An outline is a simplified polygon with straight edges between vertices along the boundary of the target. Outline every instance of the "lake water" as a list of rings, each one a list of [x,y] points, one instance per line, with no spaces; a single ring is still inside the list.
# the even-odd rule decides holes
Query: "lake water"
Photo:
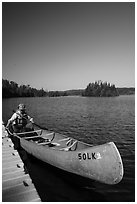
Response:
[[[3,99],[2,104],[2,118],[4,122],[7,122],[8,118],[12,115],[12,111],[16,109],[19,103],[25,103],[27,107],[28,112],[34,119],[35,123],[54,131],[68,135],[80,140],[94,145],[112,141],[114,142],[118,148],[122,158],[124,167],[124,175],[123,179],[118,185],[110,186],[98,183],[95,183],[95,187],[96,191],[104,195],[107,199],[107,201],[118,202],[128,202],[135,201],[135,98],[134,94],[129,96],[123,96],[106,98],[82,97],[78,96],[64,97],[48,98],[50,97],[38,98],[21,98]]]

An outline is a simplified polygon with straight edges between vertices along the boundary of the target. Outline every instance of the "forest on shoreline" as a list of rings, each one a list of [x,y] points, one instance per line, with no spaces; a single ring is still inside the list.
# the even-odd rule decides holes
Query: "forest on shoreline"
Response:
[[[50,97],[69,96],[76,95],[90,97],[112,97],[122,95],[128,95],[135,94],[135,88],[133,87],[129,88],[123,87],[125,88],[116,88],[114,84],[112,86],[111,84],[107,82],[103,82],[100,80],[93,83],[89,83],[85,89],[70,90],[62,91],[45,91],[43,88],[39,89],[33,88],[29,85],[21,85],[19,86],[16,82],[7,80],[8,79],[2,79],[2,98],[24,97]]]

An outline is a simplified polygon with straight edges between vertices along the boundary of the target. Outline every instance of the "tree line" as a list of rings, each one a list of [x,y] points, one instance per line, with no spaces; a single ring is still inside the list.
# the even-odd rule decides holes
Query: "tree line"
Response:
[[[21,85],[19,86],[16,82],[12,81],[9,81],[5,79],[2,79],[2,96],[3,98],[20,97],[52,97],[67,96],[76,95],[89,97],[93,96],[94,97],[108,97],[113,96],[124,95],[135,94],[135,88],[116,88],[115,85],[111,85],[111,84],[107,82],[97,81],[93,83],[89,83],[85,89],[70,90],[64,91],[45,91],[43,88],[39,89],[33,88],[29,85]]]
[[[119,95],[134,95],[135,93],[135,88],[131,87],[129,88],[123,87],[125,88],[117,88],[117,89],[119,93]]]
[[[31,88],[30,85],[21,85],[19,86],[16,82],[12,81],[10,81],[2,79],[2,96],[3,98],[18,97],[29,97],[42,96],[46,96],[47,93],[42,89],[38,90],[34,88]]]
[[[93,82],[95,83],[89,83],[87,87],[83,93],[82,95],[84,96],[97,97],[108,97],[119,96],[119,93],[117,89],[114,84],[112,85],[108,82],[103,82],[100,80],[98,81]]]
[[[65,96],[68,94],[64,91],[45,91],[42,87],[41,89],[31,88],[31,86],[29,85],[21,85],[19,86],[16,82],[12,81],[9,81],[5,79],[2,79],[2,96],[3,98],[20,97],[47,97],[45,96],[54,97],[61,96]]]

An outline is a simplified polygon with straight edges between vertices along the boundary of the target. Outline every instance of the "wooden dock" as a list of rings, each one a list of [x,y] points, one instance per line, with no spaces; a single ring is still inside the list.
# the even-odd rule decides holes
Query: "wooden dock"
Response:
[[[17,150],[14,149],[14,145],[11,140],[11,139],[7,137],[7,134],[4,129],[5,129],[3,125],[2,130],[2,202],[41,202],[41,200],[29,175],[24,169],[24,164],[21,159],[17,151]]]

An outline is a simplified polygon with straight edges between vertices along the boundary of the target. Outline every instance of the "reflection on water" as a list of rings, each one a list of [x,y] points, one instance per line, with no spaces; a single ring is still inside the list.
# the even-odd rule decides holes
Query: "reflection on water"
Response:
[[[54,185],[52,186],[48,184],[45,191],[49,192],[49,201],[51,198],[56,200],[59,194],[63,195],[58,197],[63,201],[69,199],[73,201],[77,199],[84,199],[84,201],[92,200],[94,196],[92,197],[91,189],[103,195],[102,202],[104,198],[108,201],[130,202],[135,200],[135,137],[135,96],[119,96],[121,97],[99,98],[73,97],[42,98],[26,98],[4,99],[2,106],[3,113],[2,117],[5,123],[12,114],[12,110],[16,108],[19,103],[25,103],[28,109],[29,114],[33,117],[35,122],[42,126],[44,126],[51,130],[65,134],[88,143],[94,144],[94,145],[112,141],[116,144],[121,154],[124,166],[124,177],[121,183],[114,186],[110,186],[97,183],[94,182],[94,187],[88,187],[86,190],[81,187],[79,192],[77,187],[75,190],[75,185],[68,184],[64,175],[59,187],[58,185],[60,178],[60,173],[55,179],[54,175],[57,170],[53,172],[53,177],[45,171],[47,168],[38,169],[41,165],[40,162],[37,166],[36,162],[32,162],[32,168],[38,170],[33,174],[40,174],[39,171],[44,173],[40,183],[42,183],[45,178],[51,180]],[[59,189],[65,189],[65,187],[70,189],[70,197]],[[62,198],[64,194],[66,197]],[[76,192],[75,196],[72,195]],[[50,169],[49,173],[51,173]]]

